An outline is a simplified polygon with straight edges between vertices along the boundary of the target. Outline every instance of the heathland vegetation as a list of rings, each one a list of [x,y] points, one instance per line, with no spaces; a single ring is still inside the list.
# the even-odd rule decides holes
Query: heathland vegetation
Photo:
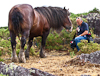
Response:
[[[57,31],[58,33],[59,31],[54,30],[52,29],[50,30],[50,34],[48,36],[46,41],[46,45],[45,49],[48,51],[53,50],[59,50],[57,51],[61,50],[59,51],[63,50],[67,51],[71,54],[70,55],[74,54],[89,53],[99,50],[100,50],[100,44],[95,43],[91,42],[89,43],[85,40],[84,40],[80,43],[78,44],[81,50],[80,50],[78,53],[76,49],[74,50],[73,51],[70,47],[70,42],[72,39],[76,31],[75,31],[77,26],[76,21],[76,17],[82,16],[81,17],[84,15],[86,16],[87,15],[90,13],[100,13],[100,11],[96,8],[94,8],[94,9],[86,13],[82,13],[78,14],[71,13],[71,14],[70,18],[74,27],[72,32],[70,33],[65,30],[67,29],[64,29],[61,31],[60,32],[58,35]],[[1,27],[0,30],[0,56],[5,55],[10,55],[10,57],[12,52],[11,49],[10,34],[8,28],[9,27]],[[30,55],[35,55],[39,54],[39,50],[41,45],[41,37],[36,37],[35,39],[34,37],[33,43],[33,47],[34,45],[37,49],[37,50],[32,47],[30,53]],[[18,36],[16,39],[17,44],[16,46],[16,50],[17,54],[19,53],[20,49],[20,42]],[[93,38],[97,37],[96,36],[93,32],[94,32],[92,28],[90,28],[91,30],[90,29]],[[87,19],[83,18],[83,21],[88,23]],[[0,61],[4,61],[4,60],[0,58]],[[27,47],[27,45],[25,45],[25,50]]]

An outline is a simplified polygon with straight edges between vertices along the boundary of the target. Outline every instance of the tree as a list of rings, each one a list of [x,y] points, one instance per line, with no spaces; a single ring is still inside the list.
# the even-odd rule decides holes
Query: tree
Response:
[[[99,9],[95,8],[92,10],[88,12],[90,13],[100,13]]]

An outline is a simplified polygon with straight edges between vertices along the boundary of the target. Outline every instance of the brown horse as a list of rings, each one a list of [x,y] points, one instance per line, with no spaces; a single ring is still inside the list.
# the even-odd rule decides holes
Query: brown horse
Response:
[[[26,60],[25,57],[28,58],[29,58],[29,52],[32,45],[33,39],[34,37],[41,36],[42,38],[40,53],[40,57],[45,57],[44,49],[47,36],[48,36],[50,29],[50,28],[59,29],[63,26],[64,27],[69,30],[72,29],[72,25],[70,20],[68,16],[69,16],[69,11],[64,8],[65,9],[63,9],[59,7],[38,7],[33,9],[31,5],[25,4],[19,4],[21,5],[16,5],[10,10],[9,15],[8,27],[10,32],[11,39],[12,53],[12,60],[13,62],[17,62],[18,60],[16,53],[16,36],[20,36],[18,35],[21,34],[21,48],[19,54],[19,62],[24,62],[25,64]],[[28,43],[27,49],[24,54],[24,47],[26,43],[26,39],[29,38]]]

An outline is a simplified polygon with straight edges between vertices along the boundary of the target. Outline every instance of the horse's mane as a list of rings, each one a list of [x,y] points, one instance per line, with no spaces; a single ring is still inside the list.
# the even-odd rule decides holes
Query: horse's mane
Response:
[[[38,7],[34,8],[37,12],[44,15],[44,18],[45,16],[50,26],[51,27],[55,29],[58,29],[62,27],[60,26],[63,26],[66,21],[65,20],[66,16],[67,18],[67,11],[59,7]]]

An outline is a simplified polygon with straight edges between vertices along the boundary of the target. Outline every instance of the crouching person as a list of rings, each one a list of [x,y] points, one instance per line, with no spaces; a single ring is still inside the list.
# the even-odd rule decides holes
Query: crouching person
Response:
[[[89,28],[87,23],[83,22],[82,18],[80,17],[79,16],[76,20],[76,21],[78,25],[77,30],[76,28],[77,34],[79,36],[75,37],[74,41],[75,40],[77,50],[79,51],[80,50],[77,44],[81,41],[79,40],[86,40],[87,38],[87,36],[86,36],[89,32]]]

